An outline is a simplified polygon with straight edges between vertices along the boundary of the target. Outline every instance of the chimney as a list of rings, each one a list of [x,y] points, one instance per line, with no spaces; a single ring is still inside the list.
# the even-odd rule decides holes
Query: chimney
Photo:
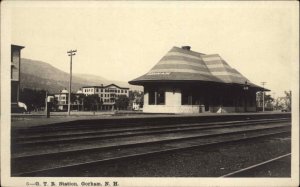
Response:
[[[182,46],[181,48],[185,50],[186,50],[190,51],[191,47],[189,46]]]

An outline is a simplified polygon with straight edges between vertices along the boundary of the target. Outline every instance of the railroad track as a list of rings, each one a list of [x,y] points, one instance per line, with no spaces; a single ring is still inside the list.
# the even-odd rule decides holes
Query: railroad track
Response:
[[[290,119],[274,119],[272,120],[251,120],[244,122],[231,122],[221,123],[178,125],[179,124],[158,127],[149,125],[144,127],[123,127],[111,129],[98,129],[94,132],[86,131],[81,134],[76,131],[71,135],[56,140],[59,136],[63,136],[64,130],[59,132],[49,132],[42,137],[37,134],[30,134],[27,138],[24,136],[13,141],[12,148],[12,176],[47,176],[58,171],[72,169],[90,164],[101,163],[123,159],[161,154],[163,153],[187,149],[218,145],[231,142],[244,141],[283,134],[290,134]]]
[[[41,132],[29,135],[25,135],[23,134],[12,139],[14,144],[21,146],[32,144],[32,145],[43,144],[52,144],[66,142],[71,142],[89,140],[94,140],[101,139],[125,137],[143,135],[158,134],[162,134],[172,132],[182,132],[194,130],[200,130],[213,129],[228,127],[239,127],[251,125],[259,124],[263,122],[264,124],[278,122],[284,122],[290,120],[286,118],[279,118],[281,119],[272,120],[268,119],[262,120],[253,120],[245,121],[229,122],[207,123],[203,124],[199,123],[193,124],[187,124],[171,125],[151,126],[127,127],[122,127],[110,129],[90,129],[86,131],[77,132],[81,129],[76,129],[76,131],[72,131],[64,129],[60,131],[47,131],[47,135],[45,132]]]

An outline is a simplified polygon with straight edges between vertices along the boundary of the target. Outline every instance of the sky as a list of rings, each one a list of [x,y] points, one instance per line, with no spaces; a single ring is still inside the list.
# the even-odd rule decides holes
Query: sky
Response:
[[[293,76],[299,72],[299,46],[298,29],[299,25],[298,4],[291,2],[174,2],[94,2],[88,3],[67,1],[63,3],[58,2],[46,3],[37,2],[19,3],[14,2],[10,4],[11,43],[26,46],[22,51],[22,57],[46,62],[64,71],[69,72],[70,59],[66,52],[71,49],[77,49],[77,53],[73,59],[73,72],[98,75],[110,80],[129,81],[146,73],[174,46],[190,45],[192,50],[207,54],[218,54],[232,67],[238,70],[252,82],[259,85],[266,81],[266,87],[271,90],[270,94],[276,97],[283,96],[284,90],[292,90]]]

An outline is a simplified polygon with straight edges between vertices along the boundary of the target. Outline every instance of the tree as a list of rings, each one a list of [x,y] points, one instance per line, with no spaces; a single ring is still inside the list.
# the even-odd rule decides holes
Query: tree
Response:
[[[273,108],[273,104],[274,98],[272,98],[272,96],[265,93],[264,96],[264,103],[265,107],[267,110],[271,110]],[[258,108],[262,108],[263,106],[263,92],[259,92],[256,94],[257,98],[257,104]]]
[[[77,99],[76,94],[72,93],[71,94],[71,104],[75,102],[76,102]]]
[[[284,91],[285,95],[284,97],[279,97],[276,99],[274,108],[277,110],[282,110],[291,111],[291,91]]]
[[[274,98],[271,97],[271,95],[265,95],[265,104],[266,108],[273,108],[273,104]]]
[[[284,101],[285,107],[286,110],[291,111],[291,103],[292,95],[291,91],[284,91],[285,95]]]
[[[134,90],[136,91],[129,91],[129,104],[131,107],[133,102],[139,103],[139,105],[142,109],[144,102],[144,95],[142,91],[138,91]]]
[[[139,99],[139,104],[140,108],[143,108],[144,103],[144,99],[143,94]]]
[[[41,109],[41,108],[45,107],[46,91],[44,90],[35,90],[27,88],[24,88],[20,90],[20,102],[22,102],[26,104],[27,108],[28,111],[37,110]]]
[[[127,109],[127,108],[129,105],[129,98],[125,95],[120,95],[115,101],[115,105],[117,109]]]
[[[99,106],[103,105],[102,104],[102,100],[101,102],[99,95],[95,94],[91,95],[88,95],[84,97],[83,96],[84,107],[85,109],[90,110],[98,110]]]
[[[54,97],[53,102],[52,109],[55,111],[59,110],[58,109],[58,98]]]

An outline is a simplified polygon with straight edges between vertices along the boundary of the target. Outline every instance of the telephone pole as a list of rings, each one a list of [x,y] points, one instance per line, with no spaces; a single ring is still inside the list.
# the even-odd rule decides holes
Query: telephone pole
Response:
[[[75,55],[76,55],[77,50],[71,50],[67,52],[68,54],[69,57],[70,55],[70,78],[69,87],[69,91],[68,106],[68,114],[70,117],[71,103],[71,91],[72,75],[72,56]]]
[[[261,82],[261,83],[263,87],[263,113],[265,110],[265,106],[264,101],[265,97],[264,92],[264,84],[265,86],[266,82]]]

